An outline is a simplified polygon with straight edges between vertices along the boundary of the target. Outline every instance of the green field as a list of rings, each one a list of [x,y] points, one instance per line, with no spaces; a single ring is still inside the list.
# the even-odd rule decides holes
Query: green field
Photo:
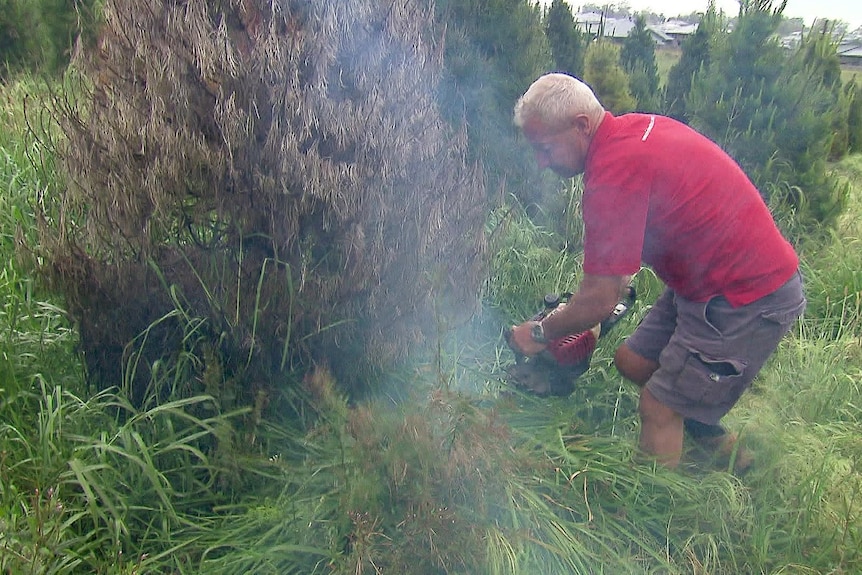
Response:
[[[656,50],[656,62],[661,85],[665,84],[669,71],[673,65],[678,62],[681,55],[681,49],[665,48],[663,49]]]

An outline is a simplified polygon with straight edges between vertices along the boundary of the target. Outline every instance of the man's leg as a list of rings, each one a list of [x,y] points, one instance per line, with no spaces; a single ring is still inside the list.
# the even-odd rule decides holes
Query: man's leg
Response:
[[[658,401],[644,386],[659,366],[658,362],[646,358],[633,351],[624,342],[617,350],[614,360],[618,371],[627,379],[641,388],[640,410],[641,424],[640,448],[645,452],[656,457],[659,462],[670,467],[675,467],[679,462],[683,445],[684,430],[689,431],[693,428],[697,428],[695,432],[712,437],[723,434],[724,430],[721,426],[704,424],[688,419],[684,419],[678,414]]]
[[[633,351],[624,343],[617,350],[614,359],[616,367],[622,376],[642,388],[659,366],[658,362],[644,357]],[[726,430],[720,425],[705,424],[689,418],[684,418],[684,431],[696,441],[700,442],[701,438],[713,439],[725,434]]]
[[[658,362],[647,358],[633,351],[626,343],[622,343],[616,351],[614,359],[615,366],[621,375],[628,380],[634,383],[639,387],[643,387],[659,366]]]
[[[682,454],[683,442],[683,416],[658,401],[646,387],[641,388],[639,409],[641,421],[641,428],[639,445],[642,451],[656,458],[659,463],[672,468],[678,465]]]
[[[752,456],[743,448],[739,446],[737,434],[729,434],[721,424],[706,424],[690,418],[683,418],[682,423],[682,430],[677,431],[674,411],[658,402],[652,394],[645,390],[644,385],[658,368],[659,364],[636,353],[623,343],[618,349],[614,358],[617,369],[625,378],[641,388],[640,406],[642,426],[640,441],[640,448],[647,453],[656,457],[659,462],[672,467],[679,463],[679,456],[683,448],[684,437],[687,436],[695,443],[698,459],[709,460],[722,467],[729,465],[728,461],[733,460],[735,470],[740,473],[746,471],[753,461]],[[674,452],[678,453],[675,459],[670,454]],[[649,393],[649,398],[644,398],[645,393]]]

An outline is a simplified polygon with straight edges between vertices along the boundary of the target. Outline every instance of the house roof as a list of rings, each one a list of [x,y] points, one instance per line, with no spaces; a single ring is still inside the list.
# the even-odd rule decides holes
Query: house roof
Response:
[[[852,46],[848,46],[839,48],[837,52],[839,57],[843,57],[862,58],[862,45],[856,45]]]
[[[574,15],[575,23],[583,30],[594,33],[598,31],[599,25],[604,21],[604,36],[612,38],[627,38],[636,25],[634,19],[630,18],[618,18],[604,17],[602,14],[594,12],[587,12]],[[664,30],[652,25],[648,25],[647,29],[656,40],[657,44],[671,41],[672,39]]]
[[[668,35],[692,35],[696,32],[699,25],[677,20],[670,20],[655,27]]]
[[[622,19],[608,18],[605,22],[605,35],[610,37],[623,38],[629,36],[630,32],[635,28],[635,22],[629,19]]]

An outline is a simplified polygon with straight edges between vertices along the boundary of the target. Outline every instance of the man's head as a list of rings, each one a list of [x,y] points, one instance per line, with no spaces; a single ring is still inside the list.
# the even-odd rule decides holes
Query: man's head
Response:
[[[533,147],[539,168],[549,168],[563,177],[572,177],[583,172],[587,150],[595,132],[604,117],[604,109],[588,86],[570,75],[555,73],[544,75],[537,79],[517,102],[514,112],[514,122],[523,132]]]

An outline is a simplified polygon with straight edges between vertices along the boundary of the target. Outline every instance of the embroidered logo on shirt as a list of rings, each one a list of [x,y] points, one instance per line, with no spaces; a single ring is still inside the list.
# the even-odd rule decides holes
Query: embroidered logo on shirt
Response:
[[[650,134],[652,130],[655,123],[655,116],[651,114],[649,124],[642,137],[642,141],[646,141]]]

